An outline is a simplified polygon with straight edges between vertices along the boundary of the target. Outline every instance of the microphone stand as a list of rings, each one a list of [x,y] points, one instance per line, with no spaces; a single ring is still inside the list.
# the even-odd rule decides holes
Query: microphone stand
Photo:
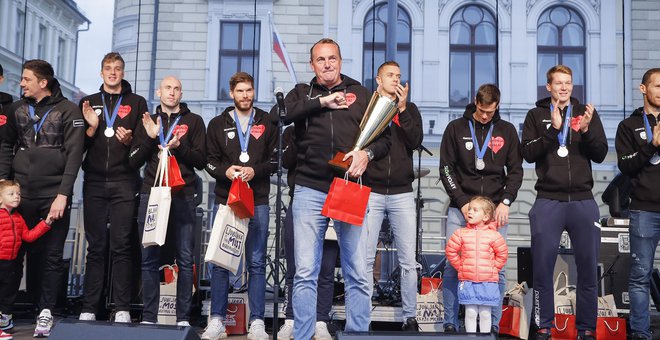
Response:
[[[277,160],[277,183],[276,206],[276,210],[275,245],[275,254],[274,261],[275,263],[273,276],[274,280],[273,313],[273,340],[277,340],[277,336],[279,313],[278,309],[280,292],[279,272],[280,250],[280,236],[282,216],[282,167],[283,145],[283,139],[284,119],[286,116],[286,106],[278,106],[278,137]]]
[[[416,175],[417,179],[417,187],[416,210],[416,221],[417,219],[416,228],[416,243],[415,247],[416,251],[416,261],[421,264],[421,245],[422,241],[421,224],[421,209],[423,208],[423,204],[421,200],[421,158],[423,150],[431,156],[434,156],[427,148],[420,144],[416,151],[418,151],[418,166]]]

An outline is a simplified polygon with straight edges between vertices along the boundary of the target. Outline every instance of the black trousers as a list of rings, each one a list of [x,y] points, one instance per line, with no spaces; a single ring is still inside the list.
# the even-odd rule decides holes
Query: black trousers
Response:
[[[22,276],[22,268],[23,256],[27,256],[26,280],[28,293],[37,303],[39,310],[46,309],[53,309],[56,304],[58,294],[63,287],[68,275],[64,270],[63,255],[63,250],[70,224],[71,204],[71,198],[69,197],[63,216],[52,224],[50,230],[33,243],[23,243],[21,251],[16,259],[19,270],[19,283]],[[23,198],[19,210],[30,229],[37,225],[40,220],[47,217],[54,198]]]
[[[22,274],[22,264],[18,264],[15,260],[0,260],[0,313],[5,314],[11,314],[14,301],[15,301],[19,287]]]
[[[531,235],[531,248],[533,265],[534,309],[534,320],[539,328],[552,328],[555,313],[553,275],[561,235],[564,230],[568,232],[574,251],[578,275],[576,291],[576,329],[581,330],[588,330],[595,331],[597,318],[597,284],[598,280],[597,269],[600,246],[600,228],[593,224],[599,220],[599,211],[596,203],[593,199],[567,202],[545,199],[537,199],[529,212]]]
[[[329,240],[325,240],[323,246],[322,261],[318,279],[317,314],[316,320],[326,322],[330,320],[330,312],[332,307],[334,288],[334,278],[335,266],[339,252],[339,246],[337,241]],[[286,319],[294,319],[293,313],[292,298],[293,282],[295,274],[294,242],[293,221],[292,209],[288,209],[285,217],[284,226],[284,243],[287,266],[285,279],[286,285],[286,302],[285,315]]]
[[[132,269],[133,265],[131,245],[136,241],[130,238],[135,235],[132,229],[136,226],[137,182],[129,181],[95,182],[85,181],[83,187],[84,217],[85,236],[87,241],[87,252],[84,285],[84,294],[82,302],[82,312],[98,314],[99,307],[104,296],[104,284],[106,272],[108,246],[112,263],[111,272],[113,296],[117,311],[128,311],[131,298]]]

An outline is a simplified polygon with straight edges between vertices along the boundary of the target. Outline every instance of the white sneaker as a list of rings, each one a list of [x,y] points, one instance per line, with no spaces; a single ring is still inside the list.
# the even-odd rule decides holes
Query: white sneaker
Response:
[[[145,321],[141,321],[140,324],[147,325],[152,325],[156,324],[155,322]]]
[[[282,339],[286,340],[293,339],[294,320],[290,319],[286,319],[284,323],[279,330],[277,334],[278,339]]]
[[[190,325],[189,321],[178,321],[177,324],[177,326],[184,327],[190,327]]]
[[[202,340],[214,340],[227,338],[226,329],[222,322],[220,317],[212,317],[209,322],[204,332],[201,337]]]
[[[257,319],[253,320],[250,326],[247,338],[250,340],[269,340],[269,336],[267,333],[266,334],[264,321],[260,319]]]
[[[96,319],[95,314],[86,312],[80,313],[79,320],[84,321],[95,321]]]
[[[115,319],[114,321],[118,323],[131,323],[131,316],[129,311],[118,311],[115,315]]]
[[[13,319],[11,314],[4,314],[0,313],[0,330],[4,331],[8,331],[12,330],[14,326]]]
[[[38,338],[50,337],[50,333],[53,323],[53,318],[50,309],[43,309],[40,313],[37,319],[37,324],[33,333],[33,337]]]
[[[315,332],[314,339],[317,340],[332,340],[332,337],[328,330],[327,325],[325,322],[321,321],[317,321],[315,327]]]

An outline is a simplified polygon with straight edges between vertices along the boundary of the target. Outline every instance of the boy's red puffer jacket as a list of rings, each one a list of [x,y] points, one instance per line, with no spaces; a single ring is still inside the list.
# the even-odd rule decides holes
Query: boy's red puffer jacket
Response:
[[[11,213],[5,209],[0,208],[0,260],[12,260],[16,258],[23,240],[27,242],[33,242],[49,230],[51,228],[42,220],[34,229],[28,229],[23,217],[15,210]]]
[[[499,282],[498,272],[504,267],[508,257],[508,248],[504,239],[496,230],[496,221],[482,227],[470,224],[463,228],[456,230],[447,243],[446,250],[446,257],[451,264],[458,272],[458,277],[460,281],[484,282]]]

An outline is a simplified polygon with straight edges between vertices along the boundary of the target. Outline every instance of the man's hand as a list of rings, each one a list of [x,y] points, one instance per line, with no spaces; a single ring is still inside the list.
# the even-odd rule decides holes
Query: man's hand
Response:
[[[227,178],[231,181],[234,179],[235,175],[235,173],[240,173],[241,171],[241,166],[236,165],[232,165],[226,170],[225,174]]]
[[[155,122],[150,118],[150,114],[146,111],[143,115],[142,122],[147,134],[150,138],[155,139],[157,138],[160,131],[161,121],[160,117],[157,117],[157,122],[153,123]]]
[[[248,182],[254,178],[255,173],[253,168],[251,167],[241,167],[240,172],[241,172],[241,176],[243,180],[243,181]]]
[[[132,130],[119,126],[116,131],[115,135],[119,142],[125,145],[126,146],[130,146],[132,141]]]
[[[509,223],[509,209],[510,207],[502,203],[499,203],[495,211],[495,218],[497,222],[498,227],[501,227]]]
[[[579,124],[580,131],[585,134],[588,130],[589,124],[591,121],[593,117],[594,107],[592,104],[587,104],[586,107],[585,112],[580,121],[580,126]]]
[[[51,205],[50,210],[48,214],[49,217],[52,217],[53,220],[57,220],[61,218],[62,218],[63,215],[66,208],[67,202],[67,196],[60,194],[58,194]]]
[[[180,140],[177,135],[174,135],[170,141],[168,142],[167,147],[172,150],[178,148],[180,145]]]
[[[562,129],[561,128],[562,121],[561,112],[558,105],[556,103],[552,106],[554,107],[551,113],[551,123],[554,128],[558,130]]]
[[[461,208],[461,211],[463,215],[465,220],[467,221],[468,210],[469,208],[469,203],[465,203]]]
[[[399,112],[404,112],[406,108],[406,102],[409,90],[408,82],[407,84],[406,82],[405,87],[400,84],[397,85],[396,90],[396,95],[398,99],[398,108]]]
[[[346,161],[349,158],[353,158],[350,166],[348,170],[349,175],[355,178],[359,178],[363,174],[367,167],[369,161],[368,159],[367,152],[362,150],[357,151],[351,151],[345,155],[342,161]]]
[[[322,107],[333,109],[347,109],[348,107],[345,96],[343,92],[335,92],[327,96],[320,98],[320,102]]]
[[[50,214],[49,214],[46,219],[45,222],[48,226],[51,226],[55,220]]]
[[[654,147],[659,147],[660,145],[660,124],[658,124],[654,126],[653,130],[652,145],[656,146]]]
[[[83,116],[88,125],[88,129],[86,131],[86,135],[89,137],[93,137],[99,124],[99,119],[94,110],[90,105],[88,101],[84,101],[82,110]]]

